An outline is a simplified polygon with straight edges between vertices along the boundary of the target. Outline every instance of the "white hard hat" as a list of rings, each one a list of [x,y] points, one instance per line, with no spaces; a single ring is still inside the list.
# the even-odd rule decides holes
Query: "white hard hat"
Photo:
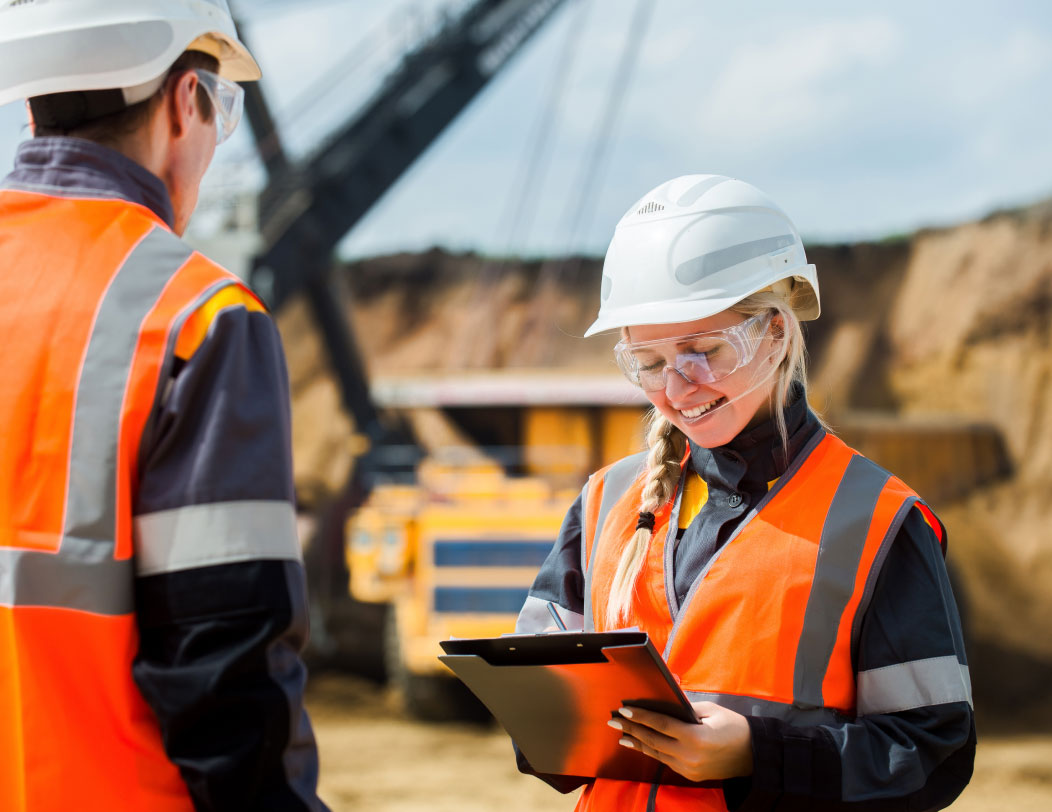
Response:
[[[235,81],[255,81],[261,76],[258,65],[238,37],[226,0],[0,0],[0,105],[21,99],[65,92],[122,89],[128,106],[149,97],[158,88],[160,79],[185,50],[199,50],[216,57],[220,64],[220,75]]]
[[[714,315],[782,279],[791,280],[793,287],[802,286],[793,296],[794,311],[801,320],[817,319],[820,311],[817,278],[814,265],[808,265],[800,236],[786,214],[760,190],[742,181],[718,175],[687,175],[665,182],[641,198],[619,221],[604,260],[599,315],[584,336],[634,325],[688,322]]]

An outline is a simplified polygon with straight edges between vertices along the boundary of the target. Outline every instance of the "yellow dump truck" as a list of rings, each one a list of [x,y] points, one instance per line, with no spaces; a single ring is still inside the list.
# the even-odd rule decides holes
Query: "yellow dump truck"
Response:
[[[357,601],[387,606],[384,640],[385,671],[402,694],[408,713],[423,719],[461,718],[471,712],[472,699],[439,661],[439,641],[453,637],[486,637],[511,632],[532,581],[555,541],[565,514],[589,471],[641,447],[639,396],[622,381],[605,379],[607,389],[574,378],[491,376],[475,381],[463,380],[453,387],[416,379],[393,388],[381,381],[372,390],[382,405],[406,413],[430,455],[419,467],[413,484],[378,484],[367,501],[349,520],[346,534],[351,596]]]
[[[389,605],[384,633],[384,656],[387,675],[400,690],[408,711],[418,718],[438,719],[463,715],[470,702],[439,660],[439,641],[453,637],[487,637],[511,631],[536,572],[553,545],[567,505],[567,494],[557,495],[539,478],[511,479],[498,470],[446,471],[444,486],[378,486],[366,506],[350,519],[348,554],[352,595],[356,600]]]

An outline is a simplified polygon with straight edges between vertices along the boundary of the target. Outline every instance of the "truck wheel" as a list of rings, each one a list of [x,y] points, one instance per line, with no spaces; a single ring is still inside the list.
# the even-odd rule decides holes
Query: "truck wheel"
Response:
[[[403,657],[396,609],[393,605],[387,613],[384,631],[384,650],[386,669],[391,684],[400,696],[406,713],[413,718],[424,721],[435,722],[462,721],[484,723],[491,719],[489,712],[481,702],[455,677],[442,674],[416,674],[410,671]]]

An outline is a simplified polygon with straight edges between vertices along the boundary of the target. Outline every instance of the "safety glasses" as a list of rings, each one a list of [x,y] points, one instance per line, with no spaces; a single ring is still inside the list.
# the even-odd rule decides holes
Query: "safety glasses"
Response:
[[[241,118],[244,105],[244,91],[241,86],[210,71],[202,69],[193,69],[209,98],[214,109],[217,132],[217,145],[227,140],[236,128]]]
[[[768,330],[773,310],[755,315],[734,326],[720,330],[641,342],[619,341],[614,349],[617,363],[629,380],[646,391],[659,391],[666,387],[669,372],[675,372],[688,382],[695,384],[712,383],[727,377],[752,361]],[[675,359],[671,365],[667,359]]]

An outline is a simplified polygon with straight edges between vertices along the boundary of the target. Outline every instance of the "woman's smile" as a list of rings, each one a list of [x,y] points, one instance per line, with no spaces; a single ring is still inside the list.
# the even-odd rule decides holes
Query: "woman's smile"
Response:
[[[710,410],[720,405],[727,400],[725,397],[721,396],[696,406],[685,409],[678,409],[679,413],[686,424],[691,425],[698,423]]]

